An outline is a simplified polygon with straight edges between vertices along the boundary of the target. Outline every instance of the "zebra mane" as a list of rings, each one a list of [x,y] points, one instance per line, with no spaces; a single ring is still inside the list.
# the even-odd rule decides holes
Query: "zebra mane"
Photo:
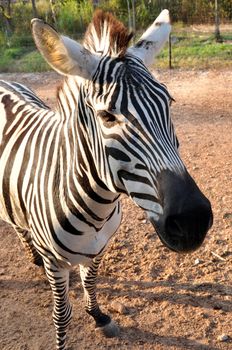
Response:
[[[123,57],[128,47],[129,42],[133,35],[126,27],[111,14],[98,9],[94,14],[93,19],[86,31],[84,40],[83,45],[91,52],[100,56],[103,56],[107,55],[113,57]]]

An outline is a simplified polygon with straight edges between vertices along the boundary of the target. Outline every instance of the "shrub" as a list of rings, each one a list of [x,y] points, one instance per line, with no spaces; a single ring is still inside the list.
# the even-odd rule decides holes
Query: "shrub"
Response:
[[[92,1],[88,0],[79,1],[79,2],[72,0],[67,0],[59,5],[59,8],[56,9],[57,13],[57,25],[59,30],[67,33],[72,34],[83,33],[91,20],[93,12],[93,8]]]

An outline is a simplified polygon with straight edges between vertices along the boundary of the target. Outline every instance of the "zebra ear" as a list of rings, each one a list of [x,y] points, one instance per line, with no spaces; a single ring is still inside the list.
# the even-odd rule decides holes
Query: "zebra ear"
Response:
[[[67,37],[59,35],[53,28],[41,20],[39,19],[33,19],[31,23],[32,25],[32,32],[36,46],[49,65],[51,65],[55,70],[64,75],[75,75],[80,76],[86,79],[91,79],[97,68],[98,63],[99,59],[96,57],[81,45],[75,41]]]
[[[168,39],[171,29],[169,14],[169,10],[165,9],[160,14],[149,28],[145,32],[134,46],[129,48],[127,52],[143,60],[143,61],[146,66],[150,66],[153,62],[154,58],[160,51]]]

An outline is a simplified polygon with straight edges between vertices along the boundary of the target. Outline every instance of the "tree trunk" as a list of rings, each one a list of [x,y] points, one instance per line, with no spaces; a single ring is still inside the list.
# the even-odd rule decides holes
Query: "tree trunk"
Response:
[[[133,28],[134,34],[136,31],[136,20],[135,5],[135,0],[132,0],[132,14]]]
[[[55,6],[55,0],[50,0],[50,4],[52,16],[53,23],[56,24],[57,22],[56,18],[56,14],[54,4]]]
[[[4,8],[3,5],[0,5],[0,10],[2,13],[3,18],[5,22],[6,29],[6,33],[8,37],[9,36],[12,34],[13,30],[12,20],[11,15],[11,0],[8,0],[7,3],[7,9]]]
[[[130,9],[130,5],[129,0],[127,0],[128,15],[128,27],[131,31],[132,28],[131,19]]]
[[[38,13],[36,5],[36,0],[31,0],[33,13],[33,17],[36,18],[38,17]]]

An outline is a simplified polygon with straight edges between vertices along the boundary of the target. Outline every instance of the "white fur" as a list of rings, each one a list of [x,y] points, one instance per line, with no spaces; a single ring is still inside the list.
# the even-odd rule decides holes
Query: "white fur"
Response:
[[[169,16],[169,11],[165,9],[160,14],[156,19],[153,24],[149,27],[141,37],[138,42],[138,43],[142,41],[145,43],[142,46],[138,47],[136,45],[128,49],[127,52],[139,58],[143,61],[146,66],[150,66],[153,62],[155,56],[159,53],[166,42],[168,40],[171,29],[170,21]]]

